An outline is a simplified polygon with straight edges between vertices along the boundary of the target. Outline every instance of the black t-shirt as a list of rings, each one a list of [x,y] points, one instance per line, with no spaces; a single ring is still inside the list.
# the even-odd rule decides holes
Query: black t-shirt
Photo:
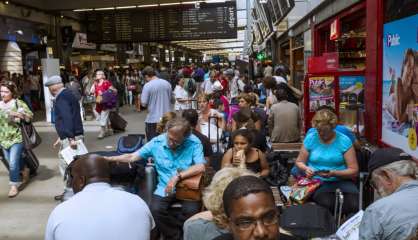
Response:
[[[203,148],[204,157],[210,157],[213,153],[211,144],[209,138],[204,135],[201,133],[193,129],[192,132],[196,137],[198,137],[202,144]]]

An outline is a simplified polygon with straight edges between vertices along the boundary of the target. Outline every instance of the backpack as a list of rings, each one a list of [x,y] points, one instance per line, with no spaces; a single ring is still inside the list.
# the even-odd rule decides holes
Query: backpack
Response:
[[[121,154],[130,153],[132,153],[136,151],[141,148],[144,144],[145,135],[143,134],[128,134],[130,135],[120,137],[118,141],[117,148],[117,152]]]
[[[193,95],[196,91],[196,84],[194,79],[193,78],[189,78],[185,80],[187,81],[185,85],[186,85],[185,91],[186,90],[190,95]]]

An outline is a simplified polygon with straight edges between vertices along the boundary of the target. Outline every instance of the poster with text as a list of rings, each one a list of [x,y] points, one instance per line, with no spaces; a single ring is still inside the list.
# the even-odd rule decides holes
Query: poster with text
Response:
[[[412,16],[384,24],[383,43],[383,74],[382,97],[382,142],[402,149],[413,156],[418,157],[417,143],[418,101],[418,14]]]
[[[315,112],[320,106],[325,105],[335,108],[335,85],[333,76],[323,76],[319,77],[309,77],[309,100],[310,112]]]

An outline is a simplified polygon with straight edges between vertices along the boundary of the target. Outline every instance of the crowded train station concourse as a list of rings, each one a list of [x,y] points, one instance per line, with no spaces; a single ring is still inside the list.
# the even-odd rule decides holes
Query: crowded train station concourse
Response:
[[[0,240],[286,240],[290,239],[343,240],[418,240],[418,0],[90,0],[0,0]]]

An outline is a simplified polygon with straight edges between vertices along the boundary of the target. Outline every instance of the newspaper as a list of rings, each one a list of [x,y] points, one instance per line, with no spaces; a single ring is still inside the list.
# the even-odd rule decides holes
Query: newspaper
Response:
[[[345,222],[338,230],[336,234],[339,239],[344,240],[358,240],[359,238],[359,229],[364,212],[365,211],[361,210],[359,212]]]
[[[78,140],[76,141],[77,145],[77,149],[72,149],[71,146],[69,146],[61,150],[60,153],[63,158],[68,165],[73,161],[75,156],[80,155],[82,155],[88,153],[88,151],[82,140]]]

